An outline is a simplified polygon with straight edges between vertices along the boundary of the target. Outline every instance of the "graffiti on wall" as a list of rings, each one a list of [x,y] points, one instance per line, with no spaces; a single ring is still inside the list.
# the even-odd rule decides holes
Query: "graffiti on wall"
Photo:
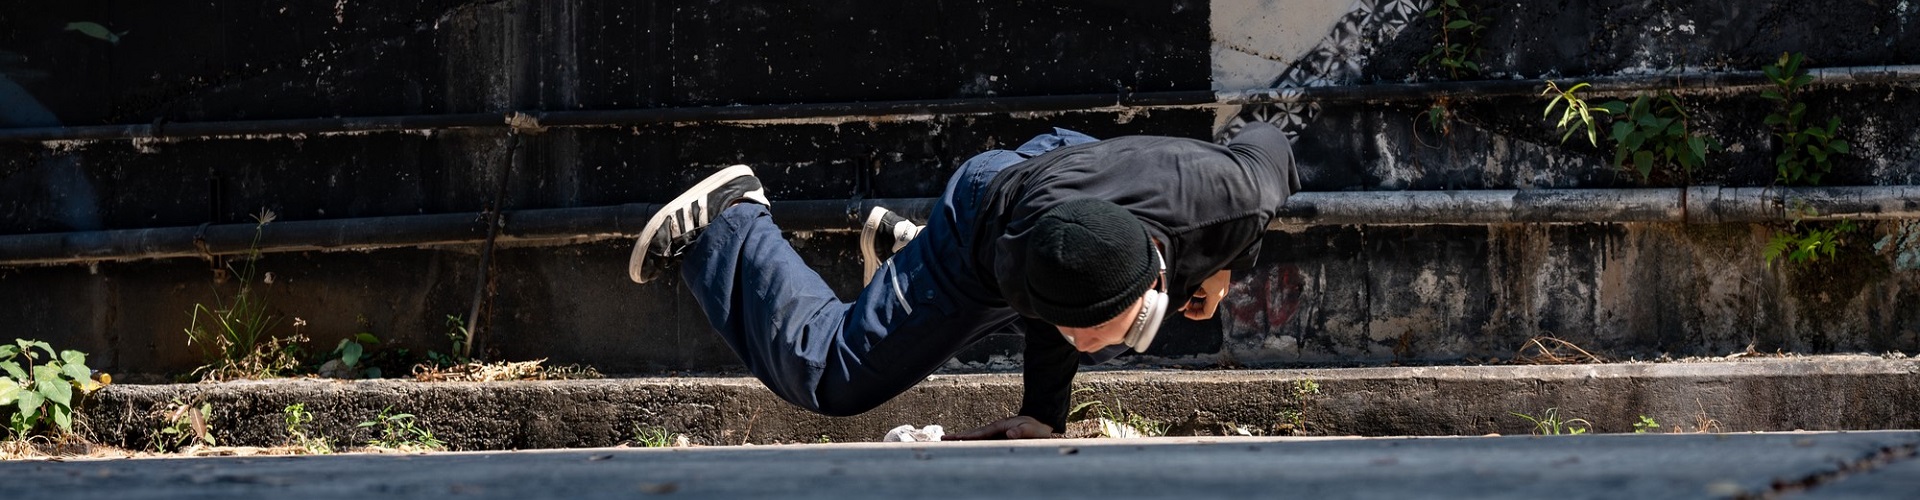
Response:
[[[1423,18],[1425,12],[1433,6],[1433,0],[1356,0],[1352,6],[1333,26],[1316,46],[1288,64],[1281,73],[1271,78],[1269,88],[1290,89],[1348,84],[1359,79],[1375,47],[1395,38],[1410,24]],[[1257,121],[1272,123],[1284,130],[1292,139],[1297,137],[1320,111],[1315,103],[1283,102],[1279,103],[1242,106],[1215,134],[1216,138],[1222,140],[1235,134],[1245,124]]]

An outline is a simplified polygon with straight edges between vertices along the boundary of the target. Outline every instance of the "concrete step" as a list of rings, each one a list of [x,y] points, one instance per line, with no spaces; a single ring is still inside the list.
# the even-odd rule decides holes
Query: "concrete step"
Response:
[[[1530,434],[1536,426],[1516,413],[1543,419],[1551,409],[1561,420],[1582,419],[1596,433],[1632,432],[1643,415],[1661,424],[1654,432],[1920,429],[1920,359],[1891,356],[1815,356],[1688,362],[1537,366],[1473,366],[1231,371],[1099,371],[1080,374],[1077,401],[1096,400],[1171,426],[1178,434],[1209,434],[1244,429],[1257,433],[1355,436]],[[811,414],[778,400],[755,379],[734,377],[641,378],[529,382],[429,383],[396,380],[332,381],[309,379],[173,385],[113,385],[93,395],[83,410],[85,434],[96,442],[141,449],[165,422],[164,413],[181,403],[211,405],[213,435],[224,445],[272,446],[287,441],[282,409],[299,402],[316,418],[308,429],[341,445],[363,444],[372,431],[354,426],[388,409],[417,415],[418,423],[457,450],[488,450],[611,446],[633,438],[637,428],[654,427],[686,435],[696,444],[717,444],[873,441],[895,426],[939,424],[958,431],[1011,415],[1019,405],[1020,378],[1014,374],[937,375],[875,411],[854,417],[832,418]]]

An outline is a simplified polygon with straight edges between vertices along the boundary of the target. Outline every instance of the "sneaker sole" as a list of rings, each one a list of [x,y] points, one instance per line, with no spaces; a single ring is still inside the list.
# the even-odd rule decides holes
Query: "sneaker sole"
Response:
[[[874,251],[875,245],[875,235],[885,228],[880,227],[887,212],[884,208],[877,206],[871,209],[862,227],[860,235],[859,247],[862,255],[863,279],[862,283],[870,283],[882,262]]]
[[[695,201],[700,201],[714,190],[737,178],[754,175],[751,169],[748,165],[733,165],[711,175],[688,189],[676,198],[663,205],[652,216],[639,235],[629,260],[629,276],[632,281],[643,284],[653,280],[647,275],[649,260],[648,246],[657,232],[679,207],[689,206]],[[763,188],[746,194],[746,198],[764,204],[770,205]],[[717,210],[709,216],[709,222],[719,214]],[[658,267],[657,263],[650,267]]]

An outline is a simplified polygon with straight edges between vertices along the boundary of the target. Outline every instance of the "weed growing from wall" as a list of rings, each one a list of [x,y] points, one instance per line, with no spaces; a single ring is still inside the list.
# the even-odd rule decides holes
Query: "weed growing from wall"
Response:
[[[1585,434],[1591,430],[1591,422],[1580,418],[1567,419],[1560,416],[1557,408],[1549,408],[1539,417],[1516,412],[1508,412],[1512,415],[1528,421],[1533,424],[1534,428],[1532,432],[1536,435],[1576,435]]]
[[[1840,117],[1830,117],[1825,125],[1805,125],[1806,104],[1798,100],[1801,91],[1814,80],[1802,66],[1803,59],[1800,54],[1783,53],[1775,64],[1762,69],[1774,87],[1763,92],[1762,97],[1775,102],[1778,109],[1765,118],[1765,124],[1775,130],[1774,134],[1779,140],[1775,162],[1777,175],[1775,181],[1784,185],[1800,184],[1819,185],[1823,176],[1832,172],[1832,160],[1835,156],[1850,154],[1851,144],[1837,137],[1840,123]]]
[[[1586,100],[1578,95],[1579,91],[1591,85],[1583,82],[1562,90],[1555,82],[1548,81],[1542,95],[1554,95],[1543,111],[1543,118],[1550,118],[1556,107],[1564,102],[1560,118],[1556,125],[1556,130],[1565,129],[1561,140],[1563,144],[1576,132],[1584,130],[1591,144],[1597,147],[1597,126],[1593,114],[1611,114],[1609,109],[1590,106]]]
[[[217,444],[212,434],[212,408],[210,403],[202,402],[196,405],[175,399],[160,415],[165,425],[150,431],[148,438],[148,448],[158,452],[170,452],[189,446],[213,446]]]
[[[283,408],[283,415],[286,431],[288,435],[288,445],[301,449],[304,453],[314,455],[330,454],[333,450],[326,439],[312,435],[305,426],[313,421],[314,416],[306,410],[304,403],[296,403]]]
[[[446,449],[445,443],[434,436],[431,431],[419,425],[415,416],[408,413],[391,414],[391,407],[386,407],[373,420],[360,422],[356,427],[375,429],[375,435],[367,442],[370,447],[412,452],[423,451],[440,451]]]
[[[191,373],[204,381],[277,377],[299,369],[299,344],[306,339],[298,335],[282,339],[273,337],[268,333],[283,319],[268,312],[268,304],[263,293],[255,289],[259,244],[265,226],[275,219],[275,213],[263,209],[255,218],[256,222],[254,236],[242,267],[235,270],[229,260],[222,272],[230,272],[239,279],[238,288],[231,296],[221,298],[217,291],[213,305],[197,304],[190,313],[190,325],[185,329],[189,344],[199,346],[207,363]]]
[[[1429,68],[1437,66],[1447,72],[1449,79],[1459,80],[1462,75],[1479,75],[1482,68],[1473,60],[1480,58],[1485,49],[1480,45],[1482,33],[1491,19],[1479,13],[1480,8],[1463,5],[1462,0],[1443,0],[1424,13],[1424,17],[1437,20],[1442,28],[1434,35],[1435,45],[1428,53],[1419,59],[1419,64]]]
[[[1169,426],[1167,424],[1138,413],[1125,409],[1121,401],[1117,399],[1110,405],[1100,400],[1095,399],[1080,403],[1069,410],[1069,420],[1092,420],[1097,423],[1098,436],[1119,438],[1164,436]],[[1091,388],[1082,388],[1074,391],[1075,395],[1091,392]]]
[[[1634,434],[1642,434],[1650,432],[1661,427],[1654,419],[1645,415],[1640,415],[1637,422],[1633,423]]]
[[[1653,96],[1642,95],[1629,102],[1616,100],[1603,103],[1598,107],[1614,117],[1609,138],[1615,144],[1613,165],[1617,168],[1629,168],[1640,176],[1642,182],[1651,182],[1657,172],[1677,179],[1680,185],[1690,185],[1693,173],[1704,165],[1707,153],[1720,151],[1722,147],[1717,139],[1691,131],[1690,116],[1681,100],[1670,92],[1662,92]]]

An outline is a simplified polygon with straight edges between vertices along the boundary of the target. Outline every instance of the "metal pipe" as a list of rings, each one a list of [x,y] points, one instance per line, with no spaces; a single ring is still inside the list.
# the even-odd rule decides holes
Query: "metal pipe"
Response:
[[[1293,195],[1268,229],[1283,230],[1303,225],[1384,225],[1673,222],[1678,223],[1722,223],[1854,219],[1859,220],[1920,219],[1920,186],[1882,186],[1778,188],[1697,186],[1688,188],[1434,191],[1304,192]],[[0,265],[34,265],[246,254],[252,241],[254,224],[229,224],[204,227],[182,227],[0,236]],[[306,221],[279,221],[262,228],[260,252],[333,251],[476,244],[485,241],[488,230],[484,213],[463,213]],[[504,211],[497,238],[502,244],[559,245],[634,237],[660,205],[643,203],[596,207]],[[780,201],[774,203],[775,222],[790,232],[845,232],[857,230],[866,211],[879,205],[922,221],[931,212],[935,198],[900,199]]]
[[[0,265],[39,265],[170,258],[196,258],[212,255],[241,255],[250,252],[255,224],[216,225],[0,236]],[[486,212],[459,213],[303,221],[278,220],[261,228],[260,252],[345,251],[479,244],[488,237]],[[558,245],[634,237],[660,205],[651,202],[614,206],[504,211],[496,239],[502,245]],[[775,222],[792,231],[851,231],[859,228],[860,217],[874,206],[883,206],[922,220],[931,210],[933,199],[874,199],[864,200],[783,201],[774,203]]]
[[[1443,97],[1459,99],[1539,95],[1547,79],[1529,79],[1279,88],[1227,91],[1170,91],[834,103],[551,111],[173,123],[0,129],[0,142],[20,142],[341,133],[481,128],[488,129],[511,128],[530,132],[552,127],[591,127],[673,123],[916,116],[1024,112],[1049,112],[1127,108],[1157,108],[1307,102],[1428,100]],[[1601,95],[1654,90],[1694,91],[1709,90],[1748,90],[1769,84],[1759,71],[1677,75],[1640,75],[1553,79],[1560,82],[1585,81],[1592,84],[1588,94]],[[1920,65],[1810,68],[1815,85],[1893,84],[1920,81]]]
[[[1920,186],[1793,187],[1785,188],[1696,186],[1688,188],[1489,190],[1459,191],[1307,192],[1292,195],[1270,229],[1304,225],[1467,224],[1677,222],[1710,224],[1784,221],[1796,219],[1813,220],[1855,219],[1859,220],[1920,219]]]

